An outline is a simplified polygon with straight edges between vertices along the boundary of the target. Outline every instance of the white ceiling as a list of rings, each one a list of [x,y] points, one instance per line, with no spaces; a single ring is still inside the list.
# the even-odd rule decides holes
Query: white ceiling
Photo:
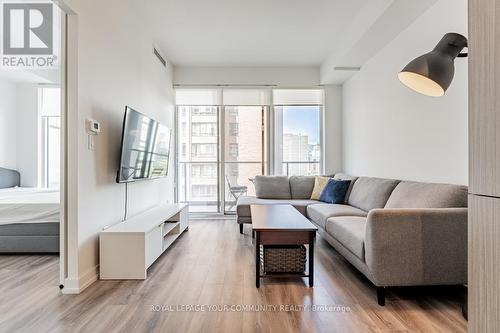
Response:
[[[345,32],[350,23],[367,3],[375,0],[144,0],[136,2],[150,29],[157,44],[175,66],[255,66],[260,67],[281,66],[319,66],[331,52],[337,42]]]

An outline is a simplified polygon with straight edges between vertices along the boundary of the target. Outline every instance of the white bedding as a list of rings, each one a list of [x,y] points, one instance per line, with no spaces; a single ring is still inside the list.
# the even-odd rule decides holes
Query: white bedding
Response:
[[[28,188],[17,187],[13,188],[0,189],[0,225],[19,223],[55,223],[59,222],[60,199],[58,189],[50,189]]]

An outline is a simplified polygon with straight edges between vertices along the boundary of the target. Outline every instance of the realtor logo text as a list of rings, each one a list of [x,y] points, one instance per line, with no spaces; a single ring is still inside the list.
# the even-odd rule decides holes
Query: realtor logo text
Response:
[[[33,3],[21,2],[9,2],[2,3],[2,58],[1,65],[5,67],[38,68],[49,68],[54,66],[57,58],[54,54],[54,49],[53,4],[40,2]]]

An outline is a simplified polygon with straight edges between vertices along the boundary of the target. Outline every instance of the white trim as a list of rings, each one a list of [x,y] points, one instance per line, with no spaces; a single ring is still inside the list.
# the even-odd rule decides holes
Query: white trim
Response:
[[[219,211],[221,214],[225,214],[226,210],[226,181],[225,162],[226,158],[225,149],[226,140],[225,131],[225,114],[226,112],[224,102],[224,96],[223,89],[221,89],[221,106],[219,107],[218,122],[218,143],[219,147],[218,152],[218,171],[219,169],[218,178],[219,195],[218,199]]]
[[[60,284],[64,286],[63,293],[74,293],[83,290],[75,283],[79,280],[78,273],[78,148],[78,41],[78,17],[63,0],[53,0],[65,14],[65,20],[64,39],[62,44],[63,59],[62,68],[61,93],[62,104],[61,113],[63,121],[62,127],[61,152],[65,157],[61,160],[65,163],[61,174],[61,211],[60,234]]]
[[[64,287],[62,290],[62,294],[78,294],[80,293],[93,283],[98,280],[99,276],[99,265],[96,265],[83,274],[81,277],[75,278],[66,278],[64,282]]]
[[[67,156],[66,152],[67,148],[67,100],[66,96],[67,88],[67,79],[66,75],[67,69],[67,14],[62,9],[61,22],[62,26],[61,33],[61,61],[60,65],[63,70],[61,72],[60,88],[61,108],[60,107],[61,124],[60,161],[62,165],[60,172],[60,228],[59,232],[60,236],[59,243],[60,254],[59,258],[60,262],[60,268],[59,277],[60,285],[64,285],[65,278],[67,275],[67,195]]]

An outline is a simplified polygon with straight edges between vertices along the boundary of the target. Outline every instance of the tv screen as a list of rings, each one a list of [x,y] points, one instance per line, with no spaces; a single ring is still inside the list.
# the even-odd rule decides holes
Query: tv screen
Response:
[[[156,121],[138,112],[127,106],[125,112],[122,135],[120,164],[117,176],[117,183],[129,182],[146,179],[165,177],[168,171],[168,167],[171,135],[170,129]]]

